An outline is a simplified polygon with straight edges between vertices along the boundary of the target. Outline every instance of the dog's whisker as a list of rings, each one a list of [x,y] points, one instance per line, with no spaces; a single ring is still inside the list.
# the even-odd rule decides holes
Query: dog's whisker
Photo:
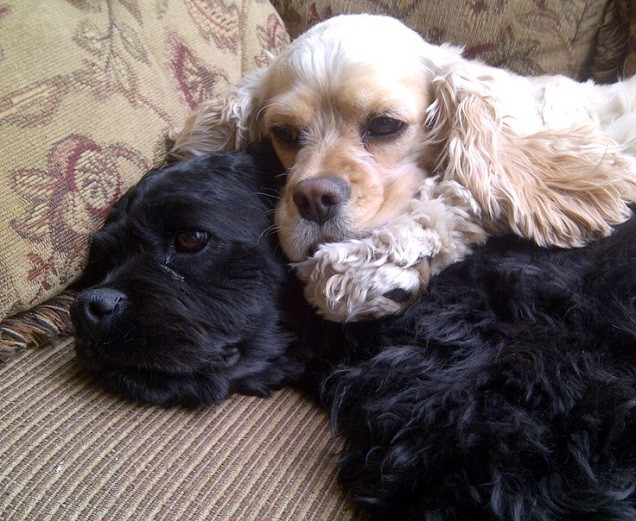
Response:
[[[259,236],[257,243],[261,241],[263,237],[267,236],[268,237],[276,234],[276,230],[275,225],[272,224],[263,230]]]
[[[169,274],[170,274],[173,279],[182,282],[185,280],[185,277],[164,264],[160,264],[160,269]]]
[[[280,193],[277,189],[271,188],[261,188],[261,190],[257,192],[256,191],[256,195],[260,195],[273,199],[279,199],[280,197]]]
[[[272,103],[268,103],[270,104],[264,104],[259,110],[256,115],[257,119],[261,117],[262,113],[266,110],[271,107]]]

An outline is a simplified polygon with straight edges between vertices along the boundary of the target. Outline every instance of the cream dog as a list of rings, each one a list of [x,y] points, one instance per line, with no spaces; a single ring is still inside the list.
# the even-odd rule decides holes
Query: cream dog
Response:
[[[368,15],[343,15],[322,22],[299,37],[267,66],[248,75],[227,94],[204,103],[172,136],[174,157],[185,157],[219,149],[240,149],[252,142],[269,138],[288,174],[276,213],[276,224],[284,252],[297,264],[299,276],[307,283],[306,296],[328,319],[347,321],[399,312],[425,288],[431,275],[462,258],[489,234],[510,231],[546,246],[576,247],[611,233],[612,227],[630,216],[628,204],[636,201],[636,77],[611,85],[580,83],[562,76],[525,77],[463,58],[460,47],[431,45],[394,18]]]

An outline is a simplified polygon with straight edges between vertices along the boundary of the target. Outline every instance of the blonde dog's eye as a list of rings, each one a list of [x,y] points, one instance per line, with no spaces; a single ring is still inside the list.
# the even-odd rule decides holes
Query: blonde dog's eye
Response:
[[[300,135],[299,131],[293,128],[286,125],[277,125],[271,128],[271,132],[275,138],[275,139],[284,144],[290,146],[298,146],[299,142]]]
[[[380,117],[375,117],[368,121],[366,125],[364,135],[372,137],[380,137],[391,136],[398,133],[406,127],[406,123],[397,119],[386,116],[378,116]]]

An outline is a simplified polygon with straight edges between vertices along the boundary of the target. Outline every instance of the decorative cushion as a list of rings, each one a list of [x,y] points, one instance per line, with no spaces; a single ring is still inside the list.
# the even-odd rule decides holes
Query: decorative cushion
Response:
[[[189,111],[250,69],[267,62],[266,52],[275,52],[289,41],[283,25],[268,1],[178,0],[100,2],[96,0],[0,0],[0,201],[0,320],[51,298],[76,279],[83,265],[89,234],[101,225],[112,204],[148,169],[161,163],[165,154],[164,137],[169,126],[181,123]],[[0,355],[25,342],[34,341],[33,330],[19,318],[0,327]],[[30,321],[41,326],[42,316],[37,315]]]
[[[290,36],[295,37],[316,22],[337,14],[357,12],[381,13],[396,16],[433,43],[447,42],[465,47],[467,56],[477,58],[492,65],[503,66],[524,74],[567,74],[574,77],[582,77],[594,47],[595,38],[603,17],[605,2],[590,2],[586,0],[546,0],[539,2],[531,0],[490,0],[476,1],[454,0],[419,2],[415,0],[301,0],[297,2],[275,0],[271,1],[285,22]]]

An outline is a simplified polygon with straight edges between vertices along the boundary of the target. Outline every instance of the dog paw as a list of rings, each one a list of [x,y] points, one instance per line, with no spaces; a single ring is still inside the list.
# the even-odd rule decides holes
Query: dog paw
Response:
[[[334,274],[326,278],[313,278],[308,281],[304,290],[305,297],[326,319],[339,322],[347,322],[372,319],[400,313],[419,295],[421,286],[418,270],[414,268],[403,268],[389,263],[372,268],[368,267]]]
[[[320,247],[312,258],[296,265],[298,277],[305,283],[304,293],[305,297],[325,319],[340,322],[348,322],[373,319],[401,313],[426,289],[430,276],[429,261],[415,256],[413,262],[407,265],[397,264],[384,258],[380,262],[367,259],[363,261],[356,254],[355,244],[347,243],[326,244]]]
[[[375,230],[368,238],[350,241],[355,247],[357,254],[362,262],[375,264],[380,263],[389,263],[402,267],[411,267],[419,263],[422,259],[432,257],[438,254],[442,248],[442,244],[439,234],[434,230],[423,226],[406,215],[405,218],[396,221],[389,226]]]

